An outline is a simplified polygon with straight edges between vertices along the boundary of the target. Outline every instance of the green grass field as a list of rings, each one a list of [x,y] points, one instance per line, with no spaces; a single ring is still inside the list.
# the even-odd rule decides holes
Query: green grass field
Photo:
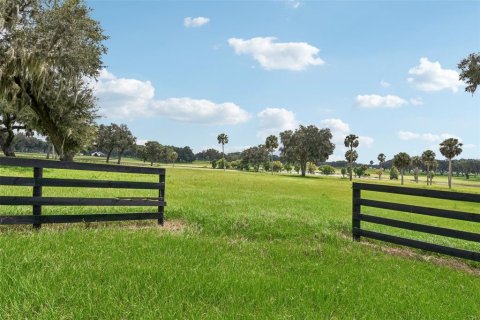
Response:
[[[182,167],[167,168],[166,225],[163,229],[154,222],[59,225],[44,225],[39,232],[32,231],[30,226],[0,227],[0,319],[68,319],[87,318],[110,319],[210,318],[291,319],[480,319],[480,264],[371,241],[351,242],[351,185],[348,180],[335,177],[313,177],[301,178],[295,175],[277,175],[215,170],[201,170],[203,163],[194,168]],[[155,196],[155,192],[99,189],[44,188],[44,195],[93,197],[128,196]],[[45,169],[44,176],[95,179],[156,181],[156,177],[120,174]],[[389,196],[387,200],[480,213],[480,205],[400,196]],[[478,232],[478,227],[468,223],[376,210],[371,211],[375,214]],[[480,251],[478,244],[366,225],[369,229]],[[109,212],[104,208],[47,208],[43,214]],[[31,187],[2,187],[0,195],[31,195]],[[31,169],[9,168],[0,168],[0,175],[32,176]],[[31,208],[1,206],[0,214],[30,214]],[[480,193],[477,184],[463,181],[453,190]],[[365,193],[367,197],[382,198],[379,194]],[[446,189],[441,185],[434,188]]]

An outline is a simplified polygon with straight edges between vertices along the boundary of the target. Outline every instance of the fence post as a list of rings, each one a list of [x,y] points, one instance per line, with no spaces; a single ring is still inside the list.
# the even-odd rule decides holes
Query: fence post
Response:
[[[166,201],[165,200],[165,171],[164,173],[160,172],[159,177],[159,181],[161,184],[161,186],[159,188],[159,198],[160,196],[162,202]],[[164,224],[164,206],[162,205],[163,206],[158,206],[158,214],[159,212],[158,220],[158,224],[163,226]]]
[[[33,197],[41,197],[42,195],[42,187],[40,182],[39,179],[43,178],[43,168],[38,167],[34,167],[34,180],[33,193]],[[32,210],[34,218],[41,215],[42,209],[41,205],[33,205],[33,209]],[[35,229],[40,229],[41,225],[42,224],[38,221],[39,219],[38,217],[37,220],[34,222],[33,227]]]
[[[356,228],[360,229],[361,225],[360,224],[360,220],[357,215],[360,214],[361,210],[360,202],[361,196],[361,190],[359,186],[354,183],[352,185],[353,190],[352,193],[352,232],[353,240],[356,241],[360,241],[360,237],[357,233],[356,235],[354,228]]]

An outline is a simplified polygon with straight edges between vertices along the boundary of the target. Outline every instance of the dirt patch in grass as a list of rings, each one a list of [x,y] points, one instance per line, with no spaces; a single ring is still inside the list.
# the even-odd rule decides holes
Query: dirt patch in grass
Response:
[[[473,275],[480,276],[480,264],[476,266],[469,264],[469,262],[463,261],[459,259],[447,257],[441,257],[433,255],[423,254],[407,247],[394,247],[387,245],[383,245],[373,241],[369,239],[365,239],[360,242],[360,244],[383,252],[387,254],[398,256],[405,258],[419,260],[428,262],[433,263],[437,265],[445,266],[465,272]],[[347,239],[352,239],[351,233],[340,233],[341,237]],[[475,264],[475,262],[471,262],[471,263]]]
[[[163,232],[180,233],[184,231],[187,227],[187,222],[180,220],[166,220],[163,226],[158,225],[157,220],[151,220],[149,221],[137,221],[115,222],[88,222],[82,223],[60,224],[43,224],[41,230],[34,230],[31,225],[22,225],[0,226],[0,234],[15,232],[21,233],[42,232],[42,230],[55,231],[62,231],[76,228],[93,229],[121,228],[129,230],[143,230],[155,228],[159,228],[159,230]]]

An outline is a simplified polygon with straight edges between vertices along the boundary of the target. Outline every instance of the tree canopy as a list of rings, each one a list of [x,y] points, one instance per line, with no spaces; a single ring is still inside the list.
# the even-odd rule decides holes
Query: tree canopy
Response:
[[[461,70],[459,77],[460,80],[464,81],[468,85],[465,87],[465,91],[474,94],[476,90],[478,85],[480,85],[480,52],[478,53],[472,53],[466,58],[460,61],[457,67]]]
[[[26,108],[34,116],[23,119],[19,116],[18,121],[24,121],[28,126],[49,138],[62,160],[72,160],[75,153],[81,149],[92,136],[93,124],[96,114],[95,99],[88,81],[97,77],[102,66],[101,56],[107,51],[102,42],[106,39],[98,22],[89,17],[90,10],[82,0],[51,1],[47,0],[5,0],[0,2],[0,26],[2,30],[2,40],[0,44],[0,97],[8,103],[12,115],[21,115]]]
[[[300,127],[294,131],[288,130],[280,133],[280,137],[282,145],[280,149],[282,158],[287,162],[299,164],[303,176],[306,176],[307,162],[323,162],[327,160],[329,156],[333,153],[335,146],[331,141],[332,135],[329,129],[320,129],[313,125],[306,126],[300,125]]]

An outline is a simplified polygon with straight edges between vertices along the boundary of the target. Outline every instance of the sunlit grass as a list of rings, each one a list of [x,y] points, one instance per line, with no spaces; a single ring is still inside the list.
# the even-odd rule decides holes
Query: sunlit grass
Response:
[[[313,177],[301,178],[294,175],[273,175],[228,171],[181,168],[167,168],[166,209],[167,223],[174,221],[184,226],[183,230],[171,232],[152,223],[114,223],[62,226],[45,226],[37,233],[29,227],[0,227],[0,319],[17,318],[103,318],[157,319],[162,318],[274,318],[349,319],[357,318],[380,319],[475,319],[479,317],[480,303],[480,276],[446,265],[452,262],[463,264],[459,259],[443,257],[444,265],[421,259],[388,254],[374,247],[351,241],[351,185],[348,180],[335,177]],[[101,197],[132,196],[155,196],[155,191],[114,189],[44,188],[44,196]],[[44,177],[149,181],[158,181],[156,176],[58,170],[45,169]],[[364,192],[365,196],[416,204],[480,213],[480,205]],[[373,209],[372,214],[478,232],[478,227],[464,222]],[[392,233],[480,251],[478,244],[404,231],[387,229]],[[95,207],[46,207],[44,214],[60,214],[114,212],[110,208]],[[31,188],[1,186],[0,195],[31,195]],[[31,169],[0,168],[0,175],[32,176]],[[0,214],[31,214],[31,207],[0,207]],[[454,191],[480,192],[475,186],[454,186]],[[466,268],[479,271],[479,264],[468,262]],[[137,208],[115,208],[115,212],[138,211]],[[368,226],[374,229],[386,232],[387,228]],[[442,257],[425,252],[424,257]],[[378,242],[384,248],[392,247]]]

